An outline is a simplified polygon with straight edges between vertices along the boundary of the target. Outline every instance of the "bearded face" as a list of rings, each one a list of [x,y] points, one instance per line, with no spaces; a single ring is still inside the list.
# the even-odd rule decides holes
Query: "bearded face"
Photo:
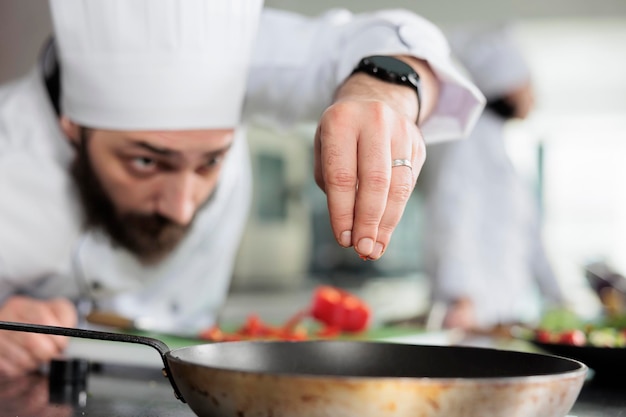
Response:
[[[80,128],[78,140],[73,141],[77,149],[76,157],[71,166],[71,172],[83,207],[85,227],[102,231],[109,237],[113,245],[130,251],[143,263],[148,265],[158,263],[176,248],[191,228],[196,213],[214,192],[223,160],[232,142],[232,131],[166,132],[131,132],[105,131]]]

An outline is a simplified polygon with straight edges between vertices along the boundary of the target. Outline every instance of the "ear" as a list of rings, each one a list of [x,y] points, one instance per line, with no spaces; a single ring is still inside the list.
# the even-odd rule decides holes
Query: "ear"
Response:
[[[63,115],[60,119],[60,125],[62,130],[68,139],[75,145],[80,145],[80,126],[70,120],[67,116]]]

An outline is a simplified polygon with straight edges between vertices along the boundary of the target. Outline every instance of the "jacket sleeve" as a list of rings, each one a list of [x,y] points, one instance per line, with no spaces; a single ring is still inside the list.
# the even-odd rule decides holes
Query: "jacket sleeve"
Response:
[[[331,101],[335,91],[362,57],[375,54],[392,55],[410,55],[428,61],[440,83],[441,89],[437,107],[431,116],[421,128],[427,143],[464,137],[470,132],[484,105],[484,98],[475,86],[467,80],[452,59],[446,39],[438,28],[423,18],[405,10],[390,10],[356,15],[344,10],[334,10],[315,18],[310,18],[283,11],[264,9],[250,71],[244,114],[247,121],[269,122],[276,126],[289,126],[297,122],[315,122]]]
[[[0,153],[0,300],[16,291],[29,293],[31,289],[38,285],[41,279],[60,269],[79,230],[80,222],[76,220],[79,216],[72,194],[70,179],[49,159],[24,150],[16,150],[10,152]]]

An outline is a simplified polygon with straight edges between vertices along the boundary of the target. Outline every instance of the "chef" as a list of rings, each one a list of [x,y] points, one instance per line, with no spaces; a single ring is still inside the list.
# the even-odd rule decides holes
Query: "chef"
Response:
[[[565,306],[565,298],[558,279],[547,256],[543,242],[538,203],[530,188],[521,178],[507,153],[504,129],[508,121],[525,119],[534,108],[534,91],[530,68],[516,39],[513,26],[497,25],[492,27],[468,27],[449,32],[449,40],[453,51],[487,99],[487,107],[467,140],[438,144],[430,148],[420,187],[425,190],[425,206],[424,255],[426,272],[432,280],[434,316],[439,316],[444,327],[469,328],[487,328],[498,325],[538,320],[542,309]]]
[[[319,122],[315,140],[315,179],[327,196],[332,227],[339,245],[354,248],[359,256],[374,260],[382,256],[414,186],[425,157],[425,142],[462,137],[470,130],[483,106],[483,96],[453,66],[444,37],[433,24],[407,11],[384,11],[358,15],[337,9],[314,19],[262,8],[262,0],[50,0],[55,39],[45,47],[36,67],[26,76],[0,89],[0,319],[66,326],[77,325],[76,300],[90,299],[92,307],[136,319],[147,317],[166,331],[196,331],[211,325],[226,296],[251,197],[251,171],[244,126],[251,121],[285,128],[303,120]],[[19,333],[0,333],[0,374],[14,375],[34,368],[63,349],[65,341],[57,337]]]

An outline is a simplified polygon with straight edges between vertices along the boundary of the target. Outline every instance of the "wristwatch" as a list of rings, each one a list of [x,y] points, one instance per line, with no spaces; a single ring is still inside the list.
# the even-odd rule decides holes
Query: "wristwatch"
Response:
[[[362,59],[355,68],[351,75],[362,72],[377,78],[383,81],[406,86],[416,91],[418,107],[417,121],[419,121],[419,117],[421,109],[421,84],[419,75],[410,65],[399,59],[389,56],[370,56]]]

